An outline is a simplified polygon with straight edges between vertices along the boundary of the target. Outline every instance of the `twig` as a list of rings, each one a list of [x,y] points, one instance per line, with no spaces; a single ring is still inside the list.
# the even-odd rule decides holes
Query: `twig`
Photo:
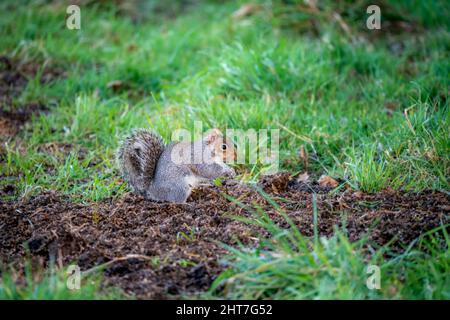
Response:
[[[352,39],[354,38],[350,28],[348,24],[345,22],[340,14],[336,12],[333,12],[332,16],[338,23],[345,33]]]

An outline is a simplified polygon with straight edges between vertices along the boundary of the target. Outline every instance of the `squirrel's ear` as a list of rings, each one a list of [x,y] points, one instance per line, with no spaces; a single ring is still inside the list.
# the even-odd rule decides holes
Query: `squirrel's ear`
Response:
[[[220,130],[216,128],[213,129],[212,128],[205,138],[206,142],[209,144],[213,143],[218,137],[222,136],[222,134]]]

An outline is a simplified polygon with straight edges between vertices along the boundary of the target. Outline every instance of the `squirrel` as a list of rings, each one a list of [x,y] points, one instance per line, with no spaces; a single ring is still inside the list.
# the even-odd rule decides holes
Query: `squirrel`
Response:
[[[185,203],[193,188],[197,186],[207,184],[212,180],[219,177],[235,177],[235,171],[224,162],[236,160],[236,149],[233,143],[222,135],[219,129],[214,128],[204,138],[191,142],[177,142],[166,145],[161,136],[154,132],[144,129],[134,129],[130,135],[123,140],[119,147],[117,154],[117,164],[122,175],[135,192],[150,200],[161,202]]]

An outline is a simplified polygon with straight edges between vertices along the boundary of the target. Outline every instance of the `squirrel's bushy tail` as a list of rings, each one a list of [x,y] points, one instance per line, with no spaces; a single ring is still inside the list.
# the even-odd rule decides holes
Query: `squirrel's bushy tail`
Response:
[[[165,147],[163,139],[157,134],[151,131],[144,129],[134,129],[120,144],[117,154],[117,163],[123,177],[134,189],[138,193],[143,194],[150,184],[153,178],[158,161]]]

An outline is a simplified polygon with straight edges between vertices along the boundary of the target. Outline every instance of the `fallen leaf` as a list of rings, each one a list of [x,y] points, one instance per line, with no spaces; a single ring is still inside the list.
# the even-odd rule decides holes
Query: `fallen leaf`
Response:
[[[329,187],[334,188],[338,186],[339,184],[336,180],[328,176],[324,175],[323,175],[319,178],[318,182],[321,187]]]
[[[395,190],[394,190],[390,187],[389,186],[384,189],[382,191],[386,193],[394,194],[395,192]]]
[[[301,174],[297,177],[297,183],[305,183],[309,181],[309,174],[306,172],[305,172]]]
[[[304,146],[305,145],[301,145],[299,152],[299,157],[305,169],[309,168],[308,167],[308,155],[306,150]]]
[[[261,9],[259,5],[249,3],[251,4],[246,4],[242,5],[239,9],[234,12],[232,16],[236,19],[239,19],[252,14],[260,10]]]
[[[364,195],[364,193],[360,191],[355,191],[352,196],[355,198],[362,198]]]
[[[112,80],[107,84],[107,88],[114,90],[112,91],[118,91],[116,90],[122,89],[126,87],[127,87],[126,83],[120,80]]]
[[[130,53],[131,52],[135,51],[138,47],[136,44],[132,43],[128,45],[127,49]]]
[[[273,193],[278,194],[286,191],[288,187],[289,182],[292,178],[290,174],[286,172],[281,172],[271,176],[271,180],[270,187]]]

